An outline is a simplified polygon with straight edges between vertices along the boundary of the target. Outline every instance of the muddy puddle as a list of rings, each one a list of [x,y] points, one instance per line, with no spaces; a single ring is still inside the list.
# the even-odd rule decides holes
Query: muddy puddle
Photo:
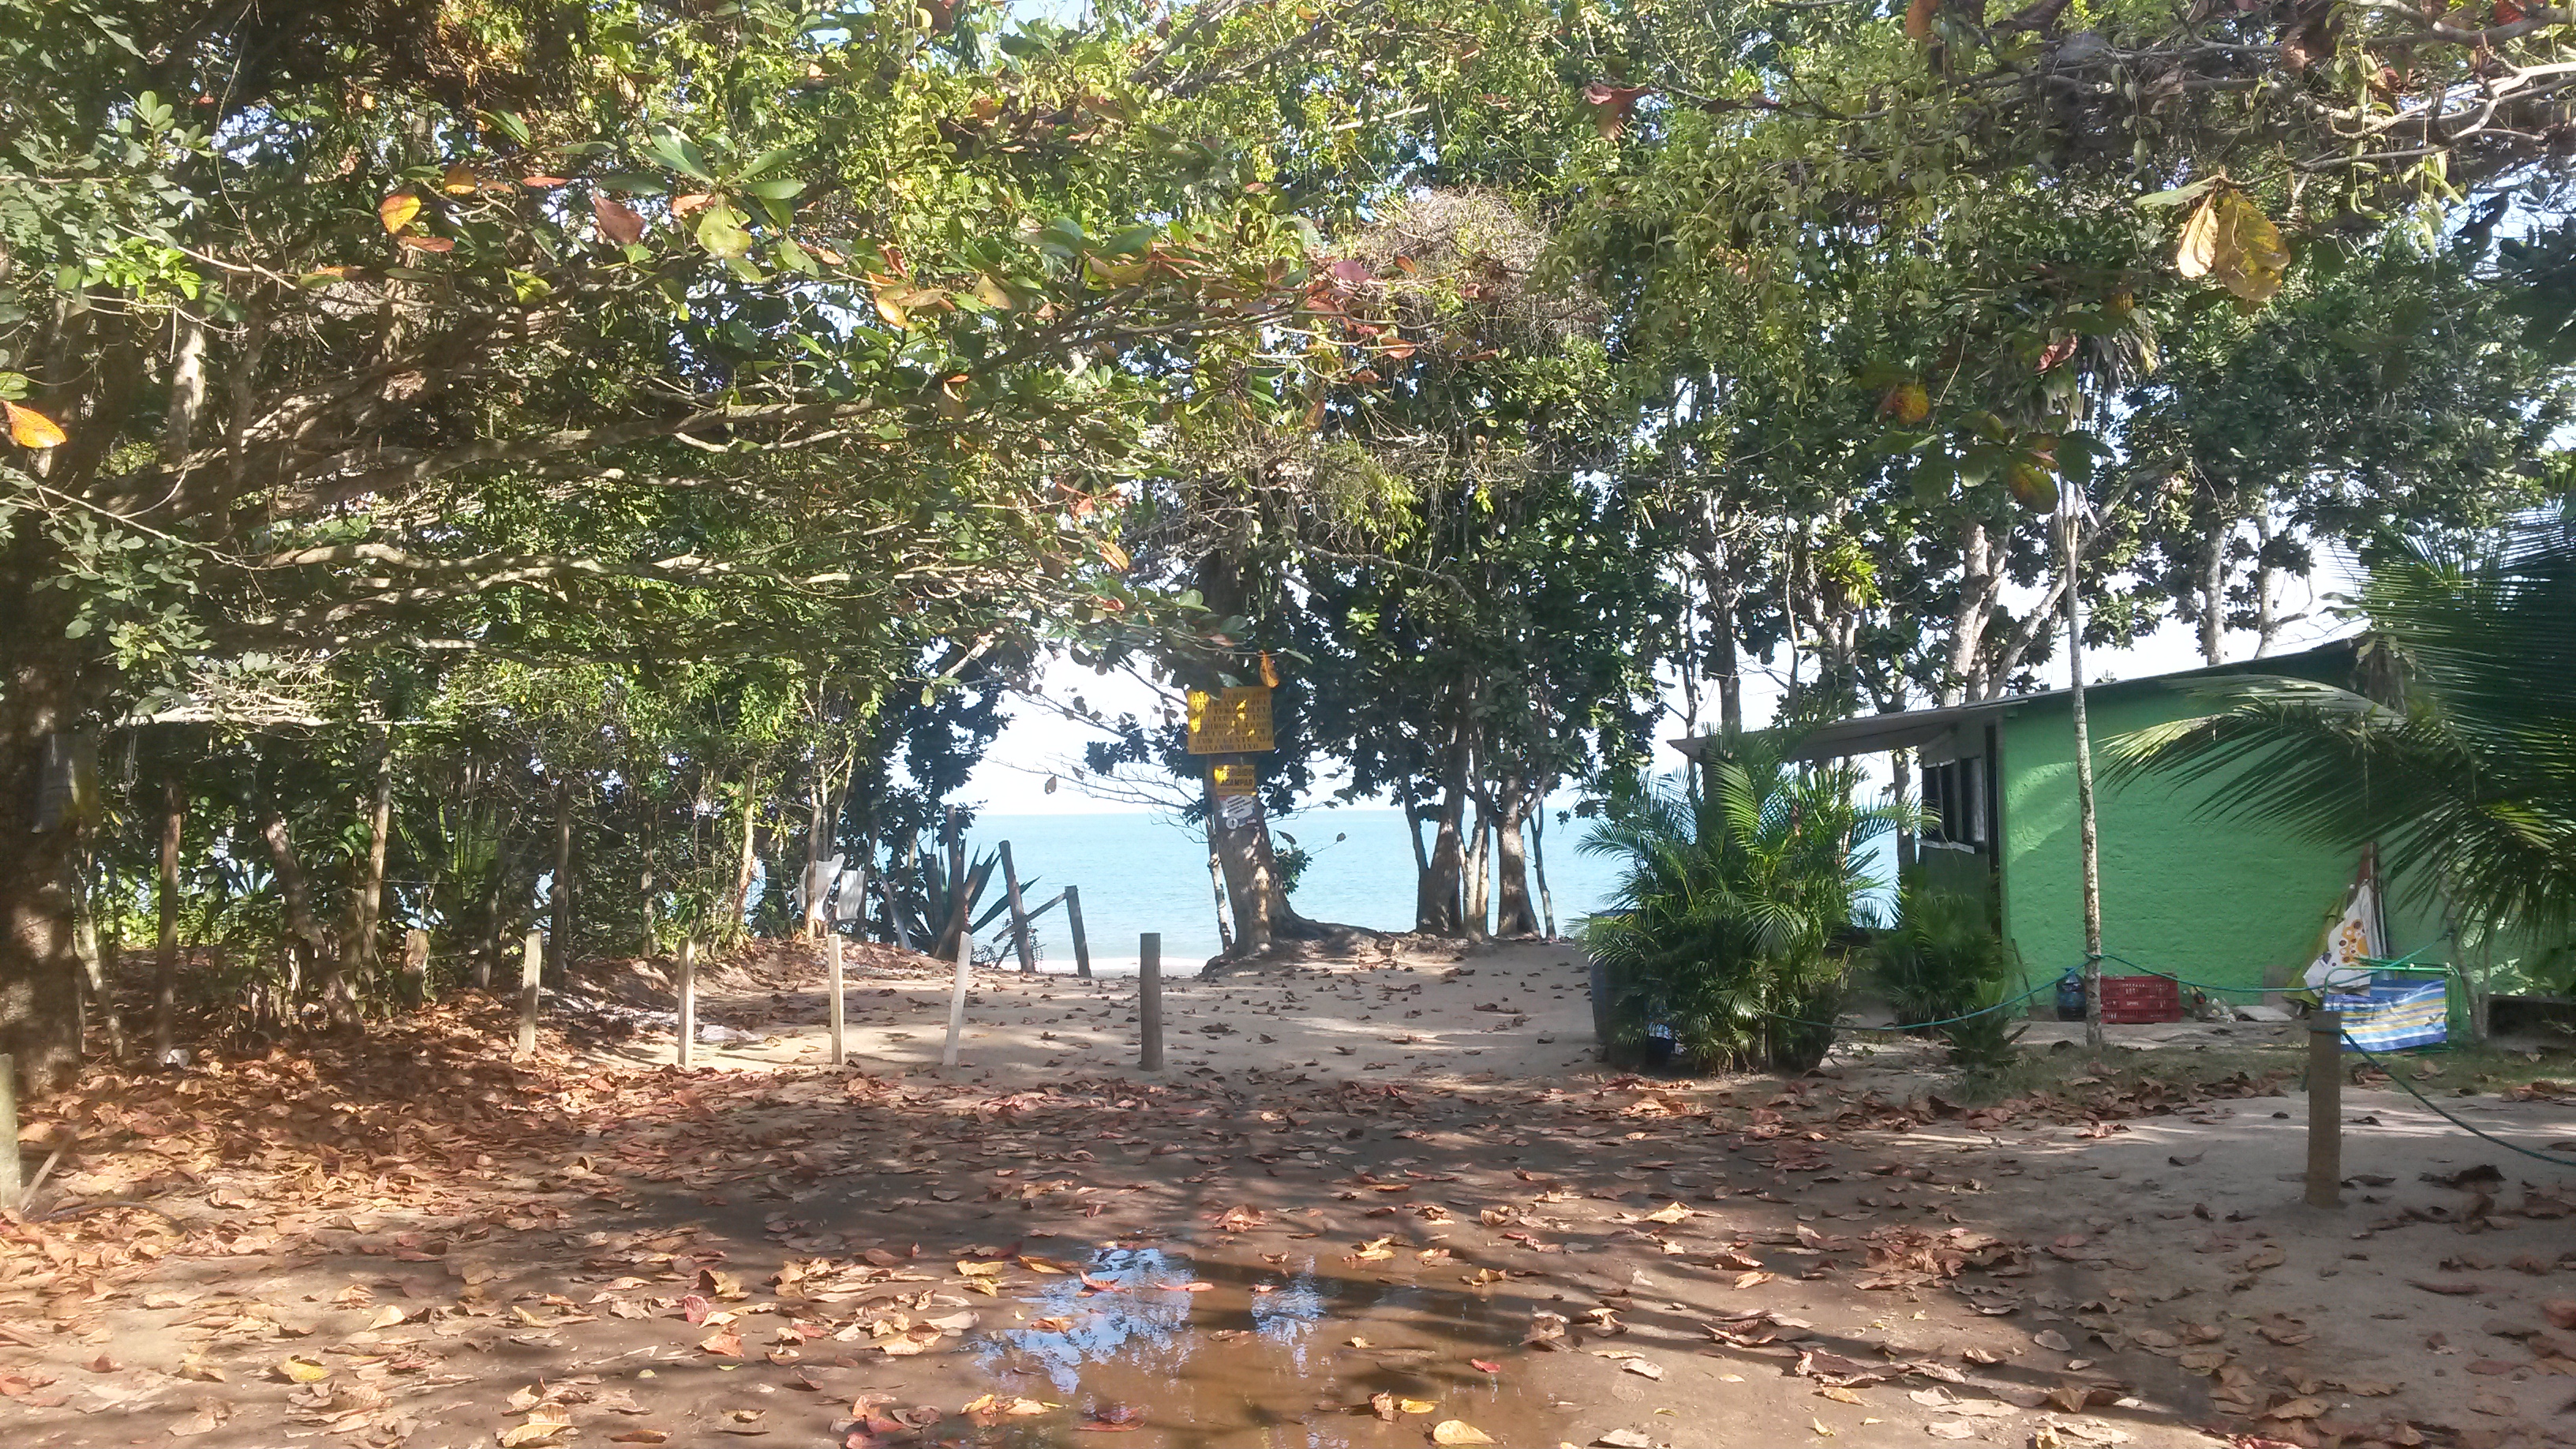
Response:
[[[1381,1449],[1429,1444],[1435,1423],[1462,1419],[1503,1444],[1557,1443],[1565,1418],[1518,1372],[1533,1309],[1546,1306],[1504,1281],[1471,1290],[1461,1280],[1476,1269],[1462,1260],[1382,1275],[1344,1257],[1291,1252],[1274,1261],[1240,1261],[1166,1245],[1096,1250],[1082,1275],[1050,1278],[1005,1315],[990,1315],[967,1351],[994,1391],[1062,1407],[976,1429],[953,1442],[1010,1449],[1077,1444],[1118,1449]],[[1372,1412],[1370,1400],[1383,1392],[1398,1401],[1393,1423]],[[1499,1365],[1499,1374],[1474,1367],[1476,1359]]]

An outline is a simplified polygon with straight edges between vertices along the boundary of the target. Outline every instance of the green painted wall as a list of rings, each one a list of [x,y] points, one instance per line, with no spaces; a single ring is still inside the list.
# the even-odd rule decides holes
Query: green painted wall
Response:
[[[2358,852],[2328,849],[2296,837],[2194,815],[2208,787],[2180,791],[2150,777],[2122,790],[2102,778],[2106,744],[2118,735],[2206,710],[2206,705],[2165,687],[2141,682],[2088,695],[2088,717],[2095,748],[2104,952],[2187,978],[2238,987],[2281,984],[2306,968],[2323,925],[2341,910]],[[2035,985],[2081,963],[2084,951],[2071,714],[2063,698],[2017,707],[2001,728],[1999,776],[2004,843],[2002,922]],[[2437,939],[2439,921],[2402,903],[2404,881],[2398,880],[2385,909],[2392,950],[2401,953]],[[2422,959],[2448,959],[2440,946]],[[2106,975],[2128,969],[2106,961]]]

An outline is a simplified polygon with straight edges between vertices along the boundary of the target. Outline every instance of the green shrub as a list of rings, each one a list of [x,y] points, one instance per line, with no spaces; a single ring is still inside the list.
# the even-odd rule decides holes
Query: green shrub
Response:
[[[2018,976],[2012,951],[1992,925],[1987,903],[1976,895],[1929,889],[1911,881],[1900,894],[1897,925],[1882,933],[1871,951],[1871,978],[1901,1023],[1941,1022],[1924,1030],[1948,1042],[1952,1063],[1970,1071],[1993,1071],[2012,1059],[2018,1038],[2026,1028],[2015,1024],[2018,1012],[1992,1009],[2007,996]]]
[[[1864,894],[1875,886],[1855,856],[1857,846],[1896,827],[1903,811],[1855,804],[1859,775],[1849,767],[1790,767],[1758,736],[1737,741],[1726,757],[1704,764],[1705,789],[1662,783],[1619,798],[1579,846],[1587,854],[1622,857],[1627,863],[1610,911],[1591,918],[1586,947],[1617,983],[1615,1046],[1637,1054],[1654,1024],[1669,1027],[1678,1063],[1694,1070],[1803,1070],[1823,1059],[1851,965],[1837,940],[1852,925]]]

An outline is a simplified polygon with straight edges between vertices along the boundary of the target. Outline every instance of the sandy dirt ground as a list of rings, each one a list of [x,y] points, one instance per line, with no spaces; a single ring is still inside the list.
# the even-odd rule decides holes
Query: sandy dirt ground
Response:
[[[939,1068],[949,983],[930,963],[852,962],[850,1066],[829,1066],[817,965],[790,951],[707,997],[702,1019],[740,1036],[673,1070],[667,1024],[618,1043],[550,1035],[536,1063],[495,1060],[499,1011],[343,1059],[204,1064],[188,1082],[138,1078],[30,1121],[31,1141],[78,1131],[69,1164],[0,1254],[0,1443],[83,1445],[710,1443],[1218,1446],[1601,1445],[2543,1444],[2576,1437],[2576,1257],[2568,1172],[2466,1137],[2397,1091],[2347,1086],[2344,1207],[2300,1207],[2306,1102],[2284,1072],[2182,1088],[2139,1076],[2137,1063],[2209,1052],[2259,1062],[2281,1027],[2129,1028],[2100,1060],[2032,1033],[2055,1084],[1995,1103],[1960,1102],[1919,1045],[1854,1047],[1801,1080],[1664,1081],[1610,1075],[1597,1064],[1579,957],[1544,944],[1168,983],[1167,1068],[1153,1080],[1133,1070],[1135,982],[978,972],[959,1069]],[[2505,1140],[2576,1157],[2576,1106],[2545,1092],[2440,1099]]]

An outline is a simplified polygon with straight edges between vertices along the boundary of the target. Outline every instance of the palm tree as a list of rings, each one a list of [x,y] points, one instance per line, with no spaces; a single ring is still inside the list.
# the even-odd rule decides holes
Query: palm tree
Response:
[[[1844,939],[1875,882],[1857,858],[1858,847],[1908,818],[1901,807],[1857,805],[1858,772],[1848,766],[1791,768],[1766,738],[1749,735],[1703,767],[1704,787],[1661,782],[1620,799],[1578,846],[1584,854],[1623,857],[1627,865],[1610,910],[1591,919],[1586,948],[1621,984],[1616,1004],[1625,1041],[1633,1046],[1653,1020],[1670,1026],[1679,1054],[1697,1069],[1804,1069],[1823,1057],[1849,965]]]
[[[2220,817],[2269,820],[2320,841],[2351,847],[2377,840],[2385,854],[2421,863],[2420,888],[2439,891],[2456,921],[2487,943],[2509,925],[2547,942],[2562,939],[2576,920],[2576,499],[2554,516],[2525,520],[2480,547],[2463,550],[2395,538],[2367,555],[2368,579],[2354,611],[2369,622],[2362,657],[2373,686],[2365,693],[2302,680],[2254,675],[2194,686],[2219,709],[2134,734],[2113,747],[2115,777],[2130,778],[2148,770],[2220,786],[2207,809]]]

